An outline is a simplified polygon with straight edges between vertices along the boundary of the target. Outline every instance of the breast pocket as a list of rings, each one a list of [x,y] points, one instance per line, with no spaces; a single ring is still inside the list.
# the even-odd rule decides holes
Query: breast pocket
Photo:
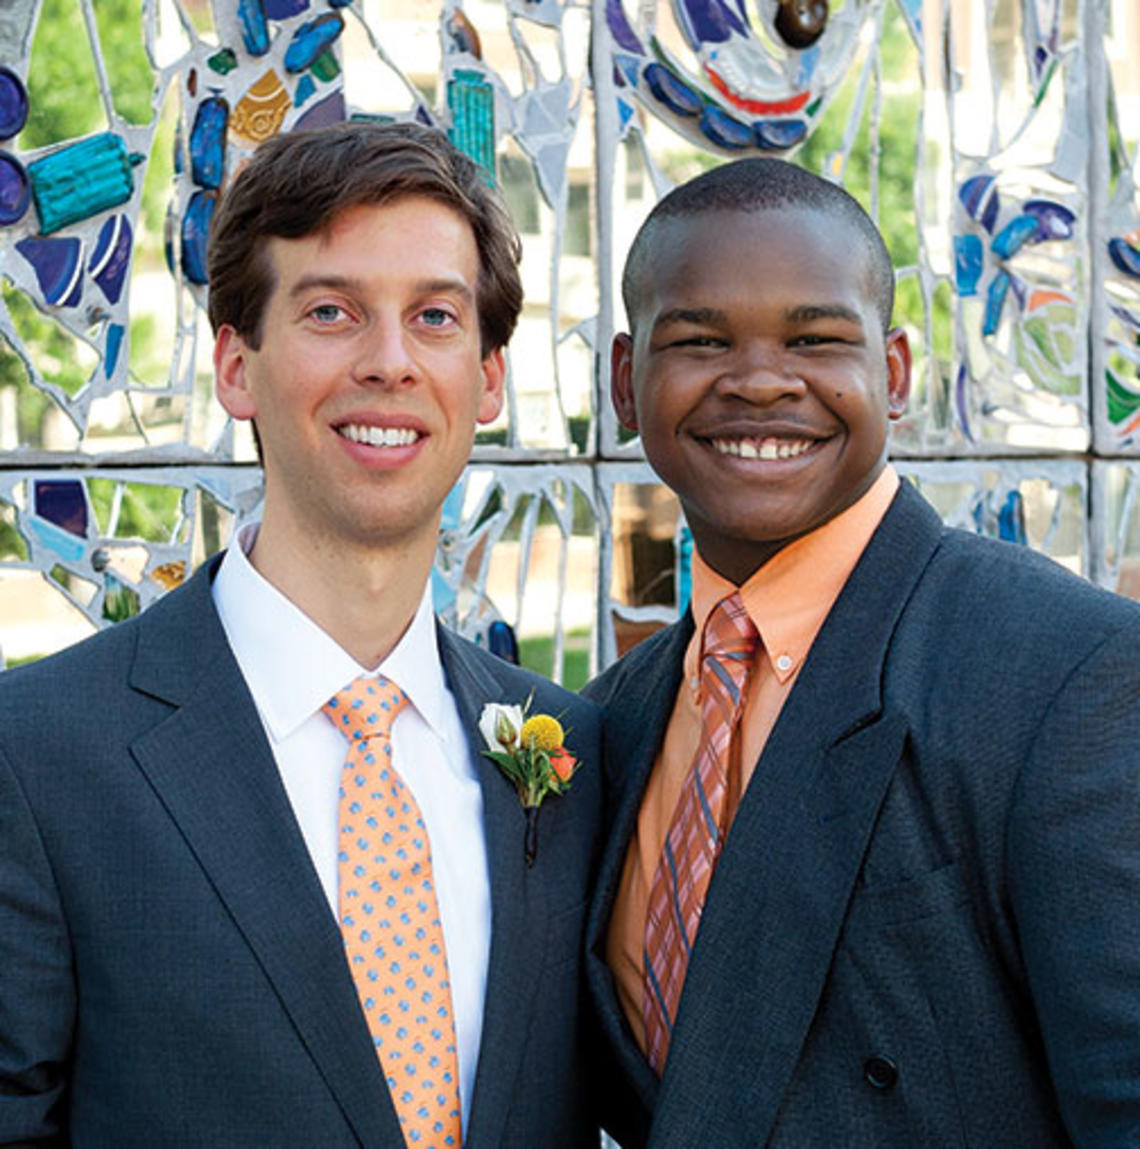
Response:
[[[969,893],[959,863],[953,861],[928,873],[902,881],[864,887],[856,893],[848,917],[848,930],[889,927],[955,913],[969,900]]]

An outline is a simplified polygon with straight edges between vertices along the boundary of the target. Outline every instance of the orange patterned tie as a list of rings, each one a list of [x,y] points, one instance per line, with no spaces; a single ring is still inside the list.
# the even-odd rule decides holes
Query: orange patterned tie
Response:
[[[349,742],[340,790],[338,819],[339,915],[349,965],[407,1145],[416,1149],[458,1149],[462,1142],[457,1049],[444,939],[434,886],[428,833],[416,800],[392,764],[391,725],[408,700],[403,690],[383,677],[361,676],[322,708]]]
[[[647,1058],[659,1076],[663,1071],[689,960],[708,888],[730,822],[727,797],[730,750],[737,729],[758,641],[758,633],[737,592],[717,604],[706,622],[701,670],[701,738],[692,768],[683,785],[650,890],[643,957],[644,977],[642,1007],[646,1028]]]

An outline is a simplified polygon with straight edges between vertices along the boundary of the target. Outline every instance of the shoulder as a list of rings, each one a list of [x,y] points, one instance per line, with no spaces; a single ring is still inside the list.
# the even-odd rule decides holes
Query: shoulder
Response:
[[[1026,547],[979,536],[958,529],[944,528],[940,545],[927,570],[927,589],[936,589],[945,606],[970,604],[978,614],[978,623],[995,621],[997,613],[1031,629],[1041,627],[1058,637],[1077,632],[1111,631],[1140,627],[1140,604],[1097,586],[1069,570],[1056,561]]]
[[[0,673],[0,739],[7,741],[33,729],[41,739],[54,730],[61,733],[75,726],[86,730],[100,717],[124,717],[125,700],[138,694],[133,683],[143,668],[147,679],[160,683],[175,682],[197,672],[194,667],[215,666],[219,628],[212,610],[208,578],[197,578],[164,596],[138,616],[98,632],[57,653]]]
[[[605,708],[610,699],[617,696],[629,696],[631,685],[635,683],[640,687],[639,694],[645,689],[675,689],[675,682],[679,680],[683,655],[693,631],[692,617],[687,612],[681,619],[657,632],[641,642],[584,687],[583,694]]]
[[[1140,604],[1097,587],[1047,557],[1022,547],[947,528],[905,603],[891,643],[892,661],[912,684],[943,682],[957,676],[958,685],[951,693],[962,704],[988,705],[984,699],[1018,699],[1017,710],[1037,713],[1083,664],[1096,665],[1103,657],[1131,661],[1130,677],[1140,673]]]

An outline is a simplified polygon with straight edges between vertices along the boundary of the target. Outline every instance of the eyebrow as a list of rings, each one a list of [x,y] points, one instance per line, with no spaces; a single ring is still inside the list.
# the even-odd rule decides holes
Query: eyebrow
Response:
[[[303,276],[293,284],[289,292],[290,298],[295,298],[308,291],[316,289],[351,290],[361,290],[362,282],[356,278],[350,277],[315,273]],[[422,280],[413,285],[417,294],[454,293],[469,301],[474,299],[474,292],[463,278],[456,276]]]
[[[832,319],[850,322],[862,327],[862,318],[858,312],[843,304],[810,304],[794,307],[785,312],[785,317],[789,322],[798,323],[804,323],[820,320]]]
[[[664,312],[654,321],[653,328],[656,329],[674,323],[685,323],[693,325],[712,325],[725,322],[726,316],[723,311],[712,308],[673,308]]]

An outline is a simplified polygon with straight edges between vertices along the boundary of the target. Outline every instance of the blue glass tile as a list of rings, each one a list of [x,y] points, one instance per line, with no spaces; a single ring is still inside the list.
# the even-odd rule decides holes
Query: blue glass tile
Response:
[[[295,31],[284,58],[284,65],[287,72],[295,74],[304,71],[336,41],[343,31],[344,23],[342,16],[335,12],[329,12],[312,21],[307,22]]]
[[[699,95],[675,76],[662,65],[656,62],[652,62],[646,65],[643,74],[646,83],[655,97],[670,110],[679,115],[686,116],[698,116],[705,105]]]
[[[26,170],[16,157],[4,151],[0,151],[0,226],[8,226],[17,222],[26,214],[31,198],[31,189]]]
[[[135,158],[127,153],[125,142],[118,136],[108,132],[84,139],[64,147],[30,163],[27,168],[43,235],[127,202],[135,191],[132,170]]]
[[[128,218],[122,214],[110,217],[101,228],[95,249],[88,263],[88,271],[111,304],[118,304],[129,267],[132,244],[132,231]]]
[[[20,255],[27,261],[34,271],[45,302],[54,306],[74,306],[79,302],[82,292],[82,243],[78,238],[72,237],[50,239],[32,236],[19,241],[15,246]]]
[[[229,106],[227,101],[220,97],[209,97],[201,102],[197,109],[190,137],[189,146],[192,179],[200,188],[215,189],[221,186],[224,172],[226,131],[229,117]]]
[[[977,292],[977,286],[983,269],[984,249],[980,238],[974,235],[954,236],[955,264],[955,273],[957,289],[960,296],[974,296]]]

